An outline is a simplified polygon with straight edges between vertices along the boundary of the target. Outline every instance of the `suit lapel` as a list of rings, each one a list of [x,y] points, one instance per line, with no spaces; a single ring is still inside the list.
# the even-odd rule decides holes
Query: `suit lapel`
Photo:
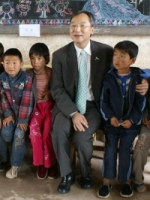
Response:
[[[91,54],[92,52],[91,59],[91,82],[92,84],[95,77],[96,76],[98,71],[100,71],[98,69],[100,66],[101,54],[100,56],[99,51],[97,54],[96,47],[92,41],[91,42]]]
[[[68,54],[67,61],[69,69],[72,73],[73,77],[70,78],[74,79],[75,83],[76,87],[77,86],[78,80],[78,69],[77,58],[75,49],[74,44],[75,43],[71,43],[69,48],[68,50]]]

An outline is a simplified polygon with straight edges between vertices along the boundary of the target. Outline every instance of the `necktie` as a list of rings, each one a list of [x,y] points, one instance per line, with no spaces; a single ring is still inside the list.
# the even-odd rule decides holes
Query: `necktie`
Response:
[[[85,51],[83,49],[81,52],[81,58],[79,68],[79,72],[78,87],[76,97],[76,103],[77,107],[81,114],[84,114],[86,110],[86,106],[87,90],[87,77],[88,79],[87,74],[87,55]]]

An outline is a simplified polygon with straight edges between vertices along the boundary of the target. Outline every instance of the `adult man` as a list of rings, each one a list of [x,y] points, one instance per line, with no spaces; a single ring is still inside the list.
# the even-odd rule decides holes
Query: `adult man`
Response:
[[[70,187],[76,180],[71,168],[70,153],[68,138],[71,137],[75,145],[76,151],[77,149],[81,170],[81,188],[91,188],[93,184],[93,180],[91,176],[91,164],[90,164],[93,148],[92,139],[93,134],[99,127],[101,123],[101,118],[99,110],[100,106],[99,99],[101,90],[103,75],[110,67],[113,54],[113,50],[110,46],[90,40],[90,36],[94,33],[94,19],[91,13],[84,11],[80,11],[72,16],[70,27],[70,37],[74,41],[54,52],[52,63],[52,83],[51,92],[55,102],[53,113],[53,126],[52,135],[53,145],[60,168],[60,171],[62,179],[57,190],[61,193],[66,193],[70,191]],[[87,83],[84,89],[86,92],[86,108],[85,112],[80,111],[78,104],[78,91],[80,88],[79,84],[80,80],[80,70],[83,66],[81,67],[82,55],[86,53],[87,77]],[[84,53],[81,55],[83,49]]]
[[[62,180],[58,187],[58,191],[61,193],[66,193],[70,191],[70,187],[75,181],[74,175],[71,168],[70,153],[68,138],[71,136],[77,150],[81,168],[81,186],[84,188],[92,188],[93,182],[91,175],[91,166],[90,162],[93,150],[92,137],[93,133],[99,128],[101,121],[99,110],[99,100],[103,75],[109,69],[113,53],[113,49],[109,46],[98,42],[90,41],[90,37],[94,31],[94,19],[91,13],[83,11],[80,11],[72,17],[70,27],[70,37],[75,41],[54,52],[52,64],[52,87],[51,89],[52,95],[56,103],[53,112],[54,119],[53,124],[52,137],[54,149],[59,163]],[[80,66],[80,54],[82,49],[84,49],[87,55],[87,70],[88,76],[86,110],[85,114],[81,114],[75,102],[78,86],[78,81],[79,77],[78,70]],[[70,130],[74,129],[74,131]]]

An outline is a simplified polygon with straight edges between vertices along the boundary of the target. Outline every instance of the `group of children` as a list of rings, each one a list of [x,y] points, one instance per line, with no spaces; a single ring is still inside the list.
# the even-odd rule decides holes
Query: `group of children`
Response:
[[[54,103],[51,96],[50,89],[50,85],[51,69],[46,66],[49,61],[49,51],[47,46],[43,43],[36,43],[30,48],[29,55],[32,68],[25,72],[21,69],[23,65],[22,55],[18,49],[9,49],[4,52],[3,46],[0,44],[0,60],[2,63],[0,70],[1,73],[0,78],[1,132],[0,133],[0,154],[1,158],[0,167],[0,172],[8,168],[10,155],[7,142],[12,142],[11,165],[10,169],[6,174],[6,178],[16,178],[17,174],[25,153],[25,137],[28,131],[31,142],[33,151],[33,163],[37,168],[37,176],[40,180],[48,176],[51,180],[57,176],[57,172],[56,159],[52,144],[51,135],[50,137],[52,110]],[[120,195],[124,197],[131,197],[133,193],[131,182],[139,193],[147,190],[144,184],[143,173],[149,151],[150,145],[150,95],[148,90],[147,97],[143,96],[136,91],[136,84],[141,83],[143,71],[136,67],[130,67],[135,63],[138,52],[138,46],[134,43],[130,41],[123,41],[116,44],[114,48],[113,63],[113,67],[104,75],[102,92],[100,98],[100,111],[105,122],[105,150],[102,173],[103,177],[103,184],[97,193],[100,198],[105,198],[109,197],[112,186],[110,180],[115,178],[117,173],[117,154],[119,154],[118,179],[123,185]],[[134,141],[138,135],[138,139],[131,158],[131,153]]]
[[[48,176],[50,179],[54,179],[57,175],[57,166],[55,154],[53,149],[51,137],[50,137],[53,102],[50,91],[50,84],[51,68],[46,66],[50,60],[49,49],[44,43],[36,43],[31,48],[29,52],[30,62],[31,60],[32,69],[23,72],[23,61],[21,52],[15,48],[11,48],[5,51],[2,44],[0,46],[1,59],[0,90],[1,121],[0,144],[0,154],[1,158],[0,167],[0,171],[5,171],[11,164],[11,168],[6,172],[6,177],[10,179],[17,177],[18,171],[24,157],[25,151],[25,144],[26,136],[29,132],[29,137],[31,141],[33,152],[33,163],[37,168],[36,174],[39,179],[43,179]],[[8,142],[12,142],[11,157]]]

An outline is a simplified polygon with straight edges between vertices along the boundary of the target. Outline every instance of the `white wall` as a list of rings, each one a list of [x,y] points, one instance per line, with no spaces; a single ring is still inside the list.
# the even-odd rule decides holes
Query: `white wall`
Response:
[[[19,37],[18,34],[0,34],[0,41],[4,46],[5,50],[9,48],[17,48],[22,52],[25,66],[30,66],[30,61],[28,55],[29,50],[32,45],[37,42],[42,42],[48,45],[51,55],[51,60],[52,58],[52,53],[59,48],[70,42],[71,40],[69,35],[43,35],[39,38],[25,37]],[[133,65],[142,68],[150,68],[150,36],[128,36],[104,35],[93,35],[92,38],[94,40],[108,44],[112,46],[113,46],[118,42],[124,40],[131,40],[136,43],[139,47],[139,52],[136,63]],[[51,63],[48,65],[51,66]]]

